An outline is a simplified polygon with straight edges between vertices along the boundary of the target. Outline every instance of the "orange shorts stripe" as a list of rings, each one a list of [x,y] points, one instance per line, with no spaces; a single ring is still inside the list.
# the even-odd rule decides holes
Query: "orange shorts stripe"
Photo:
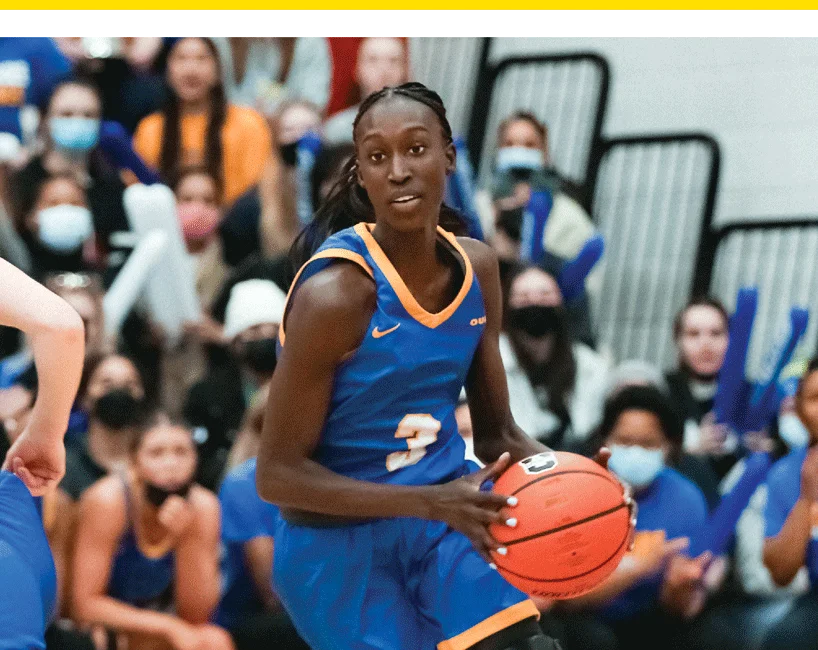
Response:
[[[456,636],[438,644],[438,650],[465,650],[495,633],[528,618],[535,617],[539,620],[540,614],[532,600],[525,600],[495,614]]]

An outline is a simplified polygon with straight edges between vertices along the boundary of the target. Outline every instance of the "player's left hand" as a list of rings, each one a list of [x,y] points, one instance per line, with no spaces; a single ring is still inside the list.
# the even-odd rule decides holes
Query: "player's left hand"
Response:
[[[611,474],[620,484],[622,488],[623,498],[629,509],[630,517],[630,533],[628,545],[628,551],[633,550],[635,528],[638,510],[638,505],[632,497],[632,491],[630,487],[618,479],[615,474]],[[608,463],[611,456],[611,452],[607,447],[602,447],[593,458],[594,461],[608,471]]]
[[[7,454],[2,469],[12,472],[21,479],[33,496],[42,496],[58,485],[65,473],[65,447],[62,440],[43,441],[35,438],[27,426],[24,431],[11,446]]]

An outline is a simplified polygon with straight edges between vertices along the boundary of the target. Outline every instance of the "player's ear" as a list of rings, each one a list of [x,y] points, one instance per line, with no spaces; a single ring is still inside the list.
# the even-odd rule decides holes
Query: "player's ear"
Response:
[[[456,166],[456,150],[453,142],[449,141],[447,144],[445,149],[446,163],[446,174],[450,175],[455,172]]]
[[[352,169],[355,176],[355,180],[360,187],[365,189],[365,184],[361,175],[360,171],[360,167],[356,159],[353,165]]]

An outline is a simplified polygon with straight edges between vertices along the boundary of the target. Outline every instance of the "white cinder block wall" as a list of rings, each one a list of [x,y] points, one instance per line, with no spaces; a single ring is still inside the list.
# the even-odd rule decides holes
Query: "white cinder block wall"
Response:
[[[495,38],[491,54],[492,61],[511,54],[540,54],[582,51],[594,51],[607,58],[611,71],[608,110],[602,131],[608,137],[653,132],[704,130],[717,138],[722,151],[722,172],[716,208],[715,224],[738,220],[784,217],[793,218],[818,215],[818,39],[682,38]]]

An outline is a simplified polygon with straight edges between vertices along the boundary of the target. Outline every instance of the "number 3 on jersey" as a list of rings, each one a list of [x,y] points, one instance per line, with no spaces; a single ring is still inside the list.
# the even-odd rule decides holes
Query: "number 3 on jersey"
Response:
[[[426,448],[437,440],[437,434],[441,427],[441,423],[428,414],[407,414],[401,421],[395,433],[395,438],[406,439],[408,451],[393,452],[386,457],[386,469],[391,472],[401,468],[413,465],[420,461],[426,454]]]

